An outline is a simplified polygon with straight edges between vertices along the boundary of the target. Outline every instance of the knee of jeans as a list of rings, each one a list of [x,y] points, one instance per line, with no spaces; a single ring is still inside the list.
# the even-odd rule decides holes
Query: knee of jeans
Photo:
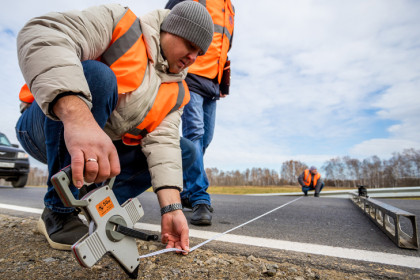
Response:
[[[197,140],[202,140],[204,136],[204,128],[200,127],[189,127],[184,129],[184,126],[183,129],[183,137],[184,137],[194,142],[199,141]]]
[[[195,144],[189,140],[185,138],[181,137],[180,144],[182,152],[182,161],[183,169],[186,170],[193,164],[197,156]]]
[[[87,81],[89,85],[90,90],[93,91],[96,89],[107,89],[105,92],[110,92],[109,88],[110,89],[117,89],[117,80],[115,74],[110,67],[103,63],[99,61],[93,60],[88,60],[82,62],[84,73]],[[102,90],[99,91],[103,92]]]
[[[107,75],[105,76],[111,75],[115,76],[114,72],[112,71],[110,67],[102,62],[95,60],[87,60],[82,62],[83,69],[86,76],[86,72],[94,74],[96,74],[95,72],[97,72],[97,74],[105,75]]]

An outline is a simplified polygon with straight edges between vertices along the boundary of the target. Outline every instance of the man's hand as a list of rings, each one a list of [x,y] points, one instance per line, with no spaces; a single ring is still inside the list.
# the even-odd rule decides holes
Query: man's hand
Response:
[[[177,210],[167,213],[162,216],[161,225],[161,237],[162,243],[167,244],[166,248],[174,248],[181,249],[188,252],[189,250],[189,230],[186,218],[182,211],[183,210]],[[183,252],[184,255],[189,254]]]
[[[78,188],[83,187],[83,178],[87,182],[94,182],[99,183],[104,181],[108,178],[118,175],[120,171],[120,166],[117,152],[111,140],[99,126],[95,120],[87,105],[77,96],[70,95],[60,98],[54,106],[54,112],[63,123],[64,127],[64,137],[67,149],[71,157],[71,164],[73,180],[74,185]]]
[[[174,210],[176,211],[169,212],[163,215],[161,221],[161,237],[162,243],[167,244],[167,248],[174,248],[181,249],[188,252],[189,250],[189,230],[187,221],[184,214],[183,214],[182,210]],[[175,203],[180,203],[180,195],[178,189],[162,189],[157,192],[158,199],[161,208],[168,205]],[[184,255],[188,254],[183,252]]]

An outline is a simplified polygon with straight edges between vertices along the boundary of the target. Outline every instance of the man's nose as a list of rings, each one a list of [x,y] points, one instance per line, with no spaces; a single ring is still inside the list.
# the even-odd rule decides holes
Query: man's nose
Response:
[[[188,55],[188,59],[192,62],[190,63],[194,63],[198,56],[199,52],[200,51],[193,51],[195,52],[190,52]]]

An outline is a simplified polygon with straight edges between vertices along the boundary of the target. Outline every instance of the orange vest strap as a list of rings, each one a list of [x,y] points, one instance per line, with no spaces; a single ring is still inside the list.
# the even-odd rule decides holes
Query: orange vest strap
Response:
[[[21,89],[19,95],[19,99],[23,102],[28,103],[32,103],[34,101],[34,97],[30,91],[27,85],[28,84],[24,84]]]
[[[123,93],[130,92],[138,88],[143,80],[148,61],[146,48],[139,20],[133,12],[129,8],[115,27],[113,33],[110,45],[106,51],[101,55],[101,61],[108,65],[116,75],[118,87],[118,93]]]
[[[142,122],[138,126],[131,130],[122,137],[124,144],[129,145],[136,145],[140,144],[142,138],[143,138],[149,133],[153,131],[163,120],[167,115],[186,105],[190,99],[189,91],[185,81],[175,83],[162,83],[155,99],[153,105]]]

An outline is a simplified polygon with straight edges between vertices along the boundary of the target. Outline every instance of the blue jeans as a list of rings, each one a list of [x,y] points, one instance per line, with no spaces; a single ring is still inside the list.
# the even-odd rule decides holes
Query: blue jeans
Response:
[[[48,189],[44,199],[45,206],[53,211],[65,213],[74,211],[64,206],[56,192],[50,180],[52,176],[71,163],[71,159],[66,147],[64,139],[64,128],[62,122],[52,120],[46,117],[35,101],[28,109],[24,111],[17,123],[16,128],[17,137],[23,148],[33,157],[41,162],[48,164],[49,175],[47,183]],[[135,197],[151,187],[151,178],[149,173],[146,159],[140,146],[126,146],[120,141],[114,141],[119,157],[121,168],[121,172],[116,178],[113,189],[119,203],[123,203],[129,198]],[[99,61],[82,61],[84,73],[92,95],[92,113],[99,126],[103,128],[111,113],[117,105],[118,97],[116,77],[109,67]],[[195,161],[195,149],[193,144],[186,139],[181,139],[180,143],[182,151],[183,166],[188,167]],[[79,190],[71,184],[70,188],[73,194],[77,199]]]
[[[193,142],[195,146],[197,156],[195,161],[190,168],[186,169],[184,173],[184,190],[181,194],[182,199],[188,198],[193,207],[198,204],[204,204],[211,205],[210,195],[206,192],[209,186],[209,182],[205,172],[203,158],[206,150],[212,140],[214,131],[216,114],[216,100],[202,96],[194,92],[190,92],[191,98],[189,103],[185,106],[183,115],[182,116],[182,128],[183,136]]]
[[[308,190],[309,191],[315,190],[315,193],[320,193],[324,186],[324,182],[321,182],[321,183],[318,188],[318,190],[316,187],[302,186],[302,192],[304,192],[304,194],[307,194]]]

